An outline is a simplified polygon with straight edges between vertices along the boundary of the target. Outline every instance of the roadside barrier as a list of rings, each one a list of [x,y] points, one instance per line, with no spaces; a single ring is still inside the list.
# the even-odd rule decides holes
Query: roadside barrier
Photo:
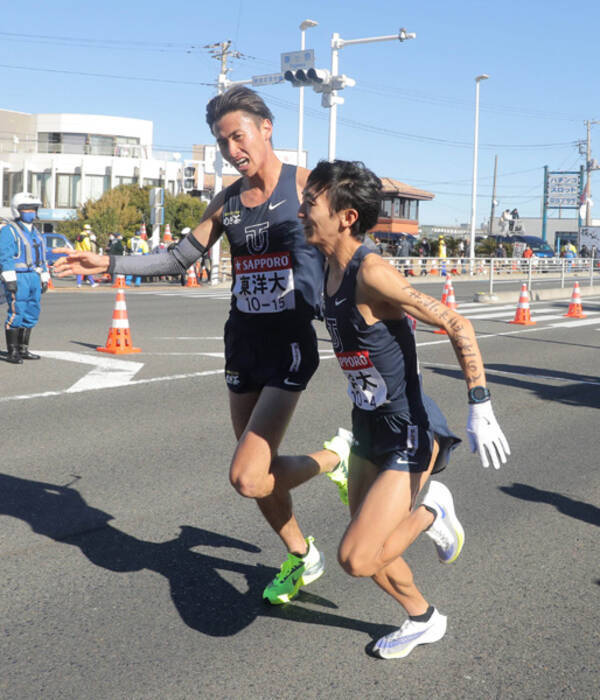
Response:
[[[106,346],[96,348],[97,351],[113,354],[125,354],[142,352],[140,348],[136,348],[132,346],[132,342],[125,300],[125,292],[120,289],[117,292],[115,306],[113,311],[112,322],[109,331]]]
[[[587,315],[583,313],[580,290],[578,281],[575,281],[570,304],[567,313],[563,315],[566,317],[577,318],[581,319],[586,317]]]
[[[531,320],[529,301],[529,296],[526,283],[523,283],[521,289],[519,300],[517,306],[515,317],[512,321],[508,322],[512,324],[527,325],[535,325],[536,322]]]
[[[126,288],[127,287],[125,275],[116,275],[112,286],[113,288],[122,289]]]
[[[197,287],[199,286],[194,266],[193,264],[187,271],[186,287]]]

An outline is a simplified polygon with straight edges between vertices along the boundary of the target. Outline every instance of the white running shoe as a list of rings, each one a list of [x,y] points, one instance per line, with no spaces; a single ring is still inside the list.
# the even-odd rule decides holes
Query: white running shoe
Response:
[[[444,637],[447,625],[447,618],[435,609],[429,621],[425,622],[418,622],[408,618],[399,629],[383,637],[376,642],[373,649],[375,654],[384,659],[401,658],[405,657],[418,645],[436,642]]]
[[[465,536],[464,530],[456,515],[451,493],[447,487],[440,482],[432,480],[428,484],[421,499],[421,505],[430,507],[436,513],[434,522],[425,532],[434,542],[441,562],[447,564],[453,563],[459,556],[464,544]]]
[[[327,477],[333,482],[337,484],[340,498],[345,505],[348,505],[348,462],[351,448],[353,441],[353,436],[352,432],[340,427],[337,433],[331,440],[324,442],[324,448],[337,454],[340,460],[337,466],[331,471],[326,473]]]

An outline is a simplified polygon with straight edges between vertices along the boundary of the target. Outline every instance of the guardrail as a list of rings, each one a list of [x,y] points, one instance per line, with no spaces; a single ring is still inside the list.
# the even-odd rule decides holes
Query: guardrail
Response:
[[[535,278],[546,281],[554,278],[559,279],[561,288],[565,286],[566,279],[574,276],[587,278],[591,287],[600,279],[600,258],[539,258],[534,256],[530,258],[411,258],[385,258],[389,263],[406,276],[415,277],[451,275],[458,278],[472,279],[474,277],[488,279],[489,293],[493,293],[494,281],[498,279],[521,279],[526,282],[530,291]]]

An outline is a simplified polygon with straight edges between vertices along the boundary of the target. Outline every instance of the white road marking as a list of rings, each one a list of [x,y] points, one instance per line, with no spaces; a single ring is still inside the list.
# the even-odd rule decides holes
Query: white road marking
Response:
[[[581,319],[577,319],[569,321],[565,321],[561,323],[551,324],[550,323],[550,327],[554,328],[563,327],[574,327],[592,325],[600,323],[600,318],[596,317],[596,318]]]
[[[83,391],[120,386],[130,383],[131,380],[144,365],[144,363],[128,361],[102,356],[96,356],[79,353],[67,352],[40,351],[39,354],[47,358],[92,365],[93,369],[69,388],[65,393],[75,393]]]

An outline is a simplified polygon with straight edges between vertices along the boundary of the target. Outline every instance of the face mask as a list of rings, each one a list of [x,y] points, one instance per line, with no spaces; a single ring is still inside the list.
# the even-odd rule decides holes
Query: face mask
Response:
[[[31,223],[35,220],[36,216],[35,212],[24,211],[23,213],[22,211],[20,217],[23,222],[27,223]]]

